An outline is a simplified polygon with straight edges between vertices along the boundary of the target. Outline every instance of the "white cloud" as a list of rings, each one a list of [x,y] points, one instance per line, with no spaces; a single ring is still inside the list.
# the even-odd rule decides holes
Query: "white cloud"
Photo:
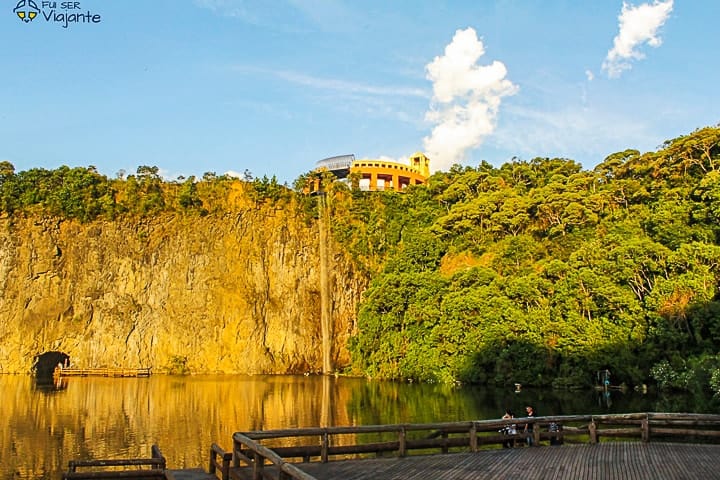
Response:
[[[586,77],[588,81],[593,81],[594,77],[594,73],[590,70],[588,68],[585,72]]]
[[[362,8],[362,2],[355,5],[351,2],[346,2],[342,0],[287,0],[288,6],[295,9],[313,25],[323,31],[330,32],[346,32],[358,30],[358,26],[366,22],[373,21],[367,17]]]
[[[483,43],[478,39],[474,28],[456,31],[450,44],[446,46],[444,56],[438,56],[426,66],[427,77],[433,84],[433,96],[429,110],[426,114],[426,119],[435,124],[430,135],[423,139],[425,152],[431,160],[432,170],[444,170],[463,160],[467,150],[478,147],[495,129],[495,123],[502,97],[515,94],[519,88],[506,79],[507,69],[502,62],[494,61],[489,65],[477,65],[478,60],[485,54]]]
[[[529,159],[538,156],[571,158],[590,168],[600,162],[610,153],[628,148],[637,148],[643,150],[652,150],[660,143],[657,133],[652,131],[652,126],[638,121],[626,112],[619,111],[601,105],[589,106],[568,103],[541,110],[526,106],[509,106],[505,112],[506,120],[495,133],[489,146],[498,148],[502,151],[512,152],[522,158]],[[497,159],[498,164],[508,159]]]
[[[663,42],[657,34],[660,27],[666,22],[673,8],[673,0],[660,1],[656,0],[652,3],[645,3],[638,6],[633,6],[624,2],[619,19],[619,33],[614,39],[613,47],[608,53],[601,67],[607,73],[610,78],[618,78],[623,71],[632,68],[631,60],[640,60],[646,56],[637,48],[644,44],[657,48]]]
[[[266,77],[273,77],[287,83],[301,86],[305,95],[312,90],[313,102],[323,102],[331,105],[336,110],[370,118],[391,118],[404,123],[416,125],[418,129],[426,127],[419,114],[423,106],[419,105],[415,114],[408,106],[417,98],[420,105],[424,99],[428,99],[432,96],[427,89],[388,84],[383,85],[359,82],[330,77],[315,76],[296,71],[249,65],[232,65],[231,69],[242,74],[260,75]],[[256,110],[271,110],[271,105],[258,104],[253,106]],[[291,113],[287,113],[283,116],[289,119]],[[243,103],[250,103],[243,99]]]
[[[428,93],[421,89],[392,86],[377,86],[348,81],[337,79],[316,77],[300,73],[289,71],[273,71],[275,75],[287,81],[309,87],[320,89],[341,91],[345,93],[356,93],[383,96],[403,96],[426,97]]]
[[[197,6],[211,10],[214,13],[222,16],[239,18],[250,23],[257,23],[257,16],[253,13],[251,11],[244,2],[235,0],[194,0],[194,2]]]
[[[320,90],[341,92],[344,94],[358,94],[374,96],[409,97],[417,97],[424,98],[429,96],[428,92],[422,89],[390,85],[373,85],[334,78],[312,76],[304,73],[288,70],[274,69],[255,66],[241,65],[231,67],[236,71],[244,73],[254,73],[268,75],[278,78],[287,82]]]
[[[158,167],[158,175],[164,179],[166,180],[170,180],[171,178],[175,177],[174,173],[167,169]]]

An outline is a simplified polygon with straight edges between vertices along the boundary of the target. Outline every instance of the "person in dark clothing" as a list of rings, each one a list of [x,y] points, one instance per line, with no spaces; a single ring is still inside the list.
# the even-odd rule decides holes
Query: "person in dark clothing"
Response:
[[[528,446],[532,446],[534,443],[533,430],[534,432],[534,424],[530,422],[525,424],[525,432],[529,434],[529,435],[526,439]],[[531,406],[526,406],[526,417],[535,417],[536,415],[534,408]]]

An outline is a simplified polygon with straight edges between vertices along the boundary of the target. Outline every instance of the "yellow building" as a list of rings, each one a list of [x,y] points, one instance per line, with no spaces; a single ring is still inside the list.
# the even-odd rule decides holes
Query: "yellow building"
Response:
[[[368,191],[380,191],[387,190],[402,191],[410,185],[424,184],[430,174],[428,157],[420,152],[416,152],[410,158],[409,164],[376,159],[355,159],[354,155],[346,155],[326,158],[317,162],[317,170],[331,171],[338,179],[352,179],[356,187]]]

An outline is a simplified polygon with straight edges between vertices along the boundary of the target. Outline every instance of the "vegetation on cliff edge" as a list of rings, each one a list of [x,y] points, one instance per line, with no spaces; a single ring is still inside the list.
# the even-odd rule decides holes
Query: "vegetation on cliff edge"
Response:
[[[135,175],[108,180],[92,167],[16,172],[9,162],[0,162],[0,211],[7,215],[49,214],[81,221],[173,211],[194,216],[223,211],[238,184],[252,202],[284,202],[292,198],[306,211],[306,221],[315,221],[320,203],[330,216],[335,243],[352,255],[358,267],[372,279],[358,311],[358,330],[349,343],[354,370],[372,377],[429,381],[570,386],[592,383],[595,371],[610,368],[615,383],[639,384],[652,379],[663,388],[720,390],[720,128],[708,127],[666,142],[657,152],[641,153],[634,149],[612,154],[590,172],[571,159],[553,158],[515,159],[498,167],[483,162],[475,168],[455,166],[448,172],[436,172],[424,186],[410,187],[406,193],[356,191],[325,176],[323,203],[301,192],[309,174],[298,179],[294,192],[271,178],[239,180],[213,174],[169,182],[159,178],[157,167],[140,167]]]

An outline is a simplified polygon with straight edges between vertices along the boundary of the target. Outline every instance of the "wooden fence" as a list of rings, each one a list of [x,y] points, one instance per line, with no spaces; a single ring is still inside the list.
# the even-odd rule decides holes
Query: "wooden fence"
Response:
[[[151,458],[121,459],[87,460],[74,460],[69,462],[68,472],[63,474],[62,479],[67,480],[127,479],[150,480],[165,479],[166,460],[157,445],[152,445],[151,450]]]
[[[234,470],[248,472],[253,480],[284,479],[314,480],[311,476],[288,463],[286,459],[305,462],[363,458],[370,456],[392,455],[401,457],[413,454],[446,453],[461,451],[477,451],[483,448],[495,448],[506,442],[527,442],[539,447],[544,440],[557,445],[565,442],[582,443],[597,443],[602,440],[622,438],[647,442],[653,440],[693,441],[697,442],[720,439],[720,415],[657,413],[624,414],[555,416],[443,423],[314,428],[234,433],[232,453],[228,455],[219,448],[211,455],[214,460],[218,455],[232,459],[232,467],[210,470],[224,480],[231,478]],[[509,425],[514,425],[517,433],[513,435],[503,433]],[[275,467],[266,470],[265,465]]]
[[[149,377],[151,374],[151,368],[117,368],[113,367],[93,368],[64,368],[56,367],[54,374],[55,377],[84,376],[124,377]]]
[[[219,473],[221,479],[229,479],[229,470],[232,459],[232,452],[226,452],[220,447],[217,444],[213,443],[210,450],[210,459],[208,472],[211,474]]]

